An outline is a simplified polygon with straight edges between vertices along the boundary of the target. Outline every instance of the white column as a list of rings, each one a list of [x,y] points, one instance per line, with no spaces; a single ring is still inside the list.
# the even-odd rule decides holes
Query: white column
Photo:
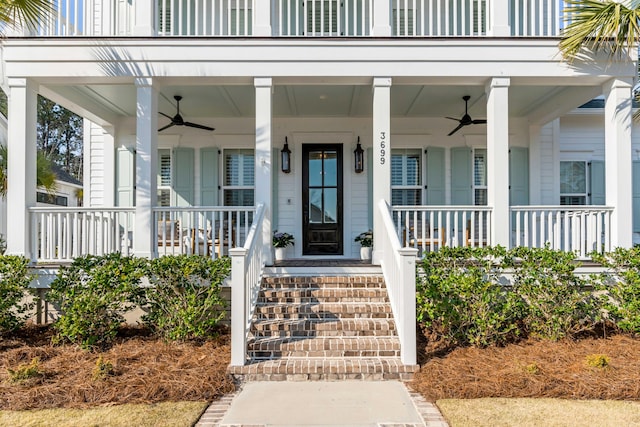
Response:
[[[541,132],[542,126],[538,125],[529,125],[529,170],[536,173],[530,174],[529,191],[529,201],[530,205],[538,205],[542,204],[541,199],[541,179],[540,172],[542,164],[541,161]]]
[[[511,32],[509,22],[509,11],[510,9],[508,0],[493,0],[489,9],[489,18],[488,23],[492,24],[488,29],[488,35],[498,37],[510,36]]]
[[[135,203],[134,254],[140,257],[151,257],[154,252],[153,246],[154,242],[153,233],[154,228],[152,208],[156,205],[157,195],[156,170],[157,164],[157,90],[153,86],[152,78],[139,78],[135,81],[137,93],[136,151]]]
[[[22,255],[28,258],[35,258],[35,254],[30,251],[30,223],[28,208],[36,206],[36,134],[37,112],[37,85],[28,79],[18,78],[11,78],[7,80],[9,85],[8,104],[7,187],[7,215],[10,219],[8,223],[6,240],[7,246],[6,253],[12,255]]]
[[[256,94],[256,126],[255,133],[256,137],[255,154],[255,178],[254,205],[256,206],[260,203],[264,204],[265,210],[263,225],[264,259],[267,265],[272,264],[272,218],[271,195],[272,190],[271,185],[271,174],[278,171],[272,171],[272,161],[271,157],[272,147],[272,78],[255,78],[254,82]]]
[[[630,248],[632,244],[632,161],[631,139],[632,115],[632,86],[630,82],[622,79],[614,79],[603,87],[606,98],[605,103],[605,159],[606,205],[614,208],[611,227],[612,237],[612,247]]]
[[[378,207],[381,198],[391,205],[391,146],[390,123],[390,93],[392,78],[380,78],[376,77],[373,81],[373,193],[373,207],[374,211],[373,222],[374,241],[372,259],[372,264],[380,264],[385,248],[380,247],[380,240],[375,237],[384,231],[384,222]]]
[[[271,4],[275,4],[275,2],[263,1],[258,0],[254,4],[254,10],[255,24],[253,30],[253,36],[272,36],[271,20],[272,12],[271,8]]]
[[[389,0],[374,0],[373,5],[373,36],[380,37],[386,37],[391,36],[391,9]]]
[[[133,3],[135,10],[135,21],[133,31],[133,36],[154,36],[156,31],[155,24],[155,4],[158,2],[154,0],[135,0]]]
[[[245,365],[247,345],[246,326],[248,321],[246,310],[248,298],[245,281],[246,261],[247,249],[243,248],[230,248],[231,266],[231,362],[231,366],[241,366]]]
[[[492,244],[510,247],[509,180],[509,130],[508,99],[510,79],[499,77],[490,80],[486,87],[487,101],[487,191],[488,203],[493,209],[492,215],[491,238]]]

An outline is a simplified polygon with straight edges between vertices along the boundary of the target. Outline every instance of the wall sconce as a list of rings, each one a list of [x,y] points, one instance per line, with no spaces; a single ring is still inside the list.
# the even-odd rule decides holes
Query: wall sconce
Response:
[[[288,140],[286,136],[285,139],[285,144],[282,150],[281,151],[281,169],[283,173],[290,173],[291,171],[291,167],[290,163],[291,157],[291,152],[288,146]]]
[[[354,157],[355,161],[354,168],[356,173],[362,173],[364,169],[364,151],[361,146],[360,142],[360,138],[358,135],[358,140],[356,149],[354,151]]]

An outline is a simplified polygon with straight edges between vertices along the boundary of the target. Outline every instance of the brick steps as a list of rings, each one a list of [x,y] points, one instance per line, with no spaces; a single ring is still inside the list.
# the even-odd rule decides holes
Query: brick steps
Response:
[[[381,275],[332,277],[265,277],[262,282],[256,310],[253,316],[247,348],[248,364],[240,367],[235,366],[228,368],[231,374],[243,380],[277,380],[410,379],[418,367],[403,365],[400,361],[400,344],[384,281]]]
[[[249,342],[249,357],[253,360],[261,360],[278,358],[323,357],[329,358],[342,357],[400,357],[400,343],[398,338],[394,336],[387,337],[364,338],[336,337],[324,337],[307,339],[303,338],[265,338]]]
[[[232,366],[229,370],[233,376],[242,376],[245,381],[286,381],[327,380],[409,380],[413,378],[413,374],[418,371],[418,366],[411,366],[403,365],[398,358],[362,358],[340,359],[291,358],[258,362],[240,367]]]

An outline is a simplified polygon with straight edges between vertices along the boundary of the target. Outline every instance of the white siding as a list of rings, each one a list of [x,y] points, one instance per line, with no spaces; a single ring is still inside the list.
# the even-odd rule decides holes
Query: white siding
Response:
[[[105,191],[107,187],[106,182],[107,179],[111,180],[112,178],[105,170],[105,157],[107,153],[105,151],[105,132],[102,127],[86,119],[84,121],[84,146],[86,159],[84,179],[87,193],[85,197],[88,207],[105,206]]]

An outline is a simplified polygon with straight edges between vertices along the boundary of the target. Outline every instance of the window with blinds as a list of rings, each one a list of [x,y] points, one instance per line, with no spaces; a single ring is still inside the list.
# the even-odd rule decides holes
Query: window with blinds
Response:
[[[422,205],[422,155],[420,149],[398,149],[392,150],[391,161],[391,175],[392,205]]]
[[[588,193],[587,184],[587,162],[583,161],[560,161],[560,205],[586,205]]]
[[[393,13],[392,34],[395,36],[415,36],[414,23],[414,9],[410,8],[401,8],[399,9],[393,9]]]
[[[164,149],[158,151],[158,168],[157,186],[158,188],[157,199],[158,206],[171,206],[171,189],[172,181],[171,158],[170,150]]]
[[[224,162],[223,193],[224,206],[254,206],[255,167],[254,150],[231,149],[224,150]]]
[[[229,12],[231,13],[230,20],[231,27],[230,31],[230,35],[252,35],[252,9],[240,9],[234,8]]]
[[[474,149],[473,166],[473,178],[474,200],[474,205],[479,206],[483,206],[487,205],[487,153],[486,149]]]
[[[335,0],[306,0],[304,4],[306,10],[307,26],[306,25],[307,35],[318,35],[322,34],[327,35],[338,35],[338,8],[340,7],[340,3]]]

